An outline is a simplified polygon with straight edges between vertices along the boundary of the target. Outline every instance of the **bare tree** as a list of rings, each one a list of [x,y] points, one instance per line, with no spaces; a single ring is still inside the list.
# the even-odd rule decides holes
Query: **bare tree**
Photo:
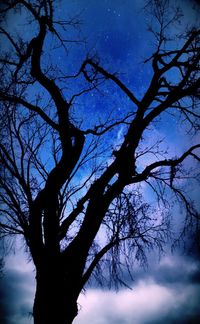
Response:
[[[160,250],[169,230],[170,194],[186,208],[186,221],[183,231],[191,224],[198,224],[199,216],[190,198],[184,191],[180,179],[192,177],[196,177],[196,173],[190,174],[183,164],[190,159],[199,160],[198,152],[200,147],[198,143],[189,147],[179,156],[174,157],[164,151],[161,140],[145,141],[147,132],[150,137],[153,131],[150,126],[167,112],[174,123],[179,122],[190,126],[190,131],[199,132],[199,85],[200,31],[194,28],[175,38],[170,49],[167,34],[168,27],[180,18],[180,10],[174,11],[174,16],[166,15],[168,1],[156,1],[156,6],[149,3],[147,9],[152,11],[158,27],[151,29],[156,38],[155,52],[145,62],[152,65],[152,78],[143,96],[139,99],[118,76],[102,67],[99,60],[88,56],[81,64],[74,75],[69,75],[55,60],[55,55],[51,55],[51,41],[54,40],[55,52],[58,47],[68,52],[70,44],[80,42],[80,39],[70,39],[79,23],[79,16],[65,20],[58,20],[56,1],[3,0],[0,11],[1,19],[1,36],[5,45],[0,51],[1,73],[0,97],[1,111],[1,142],[0,146],[1,168],[1,237],[19,235],[23,236],[36,269],[36,291],[33,310],[34,323],[71,323],[78,313],[77,298],[93,273],[100,280],[99,273],[105,269],[105,277],[109,276],[115,282],[123,283],[123,265],[127,266],[131,276],[131,262],[136,258],[145,262],[145,250],[157,246]],[[88,114],[86,122],[82,120],[78,104],[84,96],[99,95],[98,91],[104,89],[109,84],[114,84],[129,100],[130,110],[116,118],[111,111],[98,124],[95,114],[93,120]],[[23,27],[13,29],[5,23],[11,13],[28,21],[25,29],[31,28],[27,35]],[[158,202],[154,205],[145,200],[144,185],[150,186]],[[118,128],[123,129],[124,136],[117,140]],[[68,57],[66,52],[66,70]],[[183,132],[188,129],[184,125]]]

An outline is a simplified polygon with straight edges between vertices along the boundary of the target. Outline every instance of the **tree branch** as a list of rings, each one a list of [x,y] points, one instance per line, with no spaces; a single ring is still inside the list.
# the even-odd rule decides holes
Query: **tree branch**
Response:
[[[152,171],[159,167],[166,166],[175,167],[179,164],[183,162],[188,156],[192,156],[194,155],[193,151],[196,149],[200,148],[200,144],[198,144],[191,147],[178,158],[176,159],[163,160],[155,162],[150,165],[147,166],[141,173],[136,175],[132,180],[133,180],[132,183],[136,183],[147,179],[151,174]]]
[[[104,69],[101,67],[91,59],[86,59],[83,63],[80,70],[82,71],[87,81],[91,82],[91,80],[87,73],[87,71],[85,71],[86,66],[88,65],[92,66],[95,70],[103,75],[106,79],[110,79],[111,80],[116,84],[118,85],[120,89],[124,92],[135,105],[138,106],[139,102],[134,95],[125,85],[125,84],[120,81],[115,75],[108,72]]]
[[[27,109],[36,113],[48,124],[53,128],[53,129],[58,130],[59,128],[58,124],[57,124],[48,117],[40,107],[32,104],[28,102],[21,98],[14,95],[8,95],[1,91],[0,92],[0,101],[8,101],[9,103],[20,104],[27,108]]]

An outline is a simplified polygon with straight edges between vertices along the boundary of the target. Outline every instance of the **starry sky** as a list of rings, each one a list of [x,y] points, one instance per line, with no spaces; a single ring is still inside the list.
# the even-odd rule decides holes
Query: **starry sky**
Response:
[[[154,254],[149,254],[149,267],[143,270],[136,261],[133,271],[134,281],[129,283],[132,289],[121,289],[117,292],[93,285],[86,290],[79,298],[80,313],[73,323],[77,324],[86,324],[90,322],[96,324],[130,324],[195,323],[200,316],[199,302],[200,298],[200,267],[199,256],[194,250],[188,256],[180,249],[175,250],[172,255],[170,246],[166,246],[166,252],[160,258]],[[151,65],[143,63],[146,58],[150,56],[154,48],[153,36],[146,31],[150,19],[142,9],[144,2],[139,0],[104,0],[100,1],[92,0],[74,0],[72,1],[63,1],[63,6],[58,0],[58,13],[67,16],[79,13],[81,24],[79,31],[71,30],[68,36],[72,39],[78,35],[82,43],[68,46],[69,51],[57,50],[56,55],[57,64],[69,74],[76,73],[87,54],[99,56],[101,65],[113,72],[117,71],[119,76],[134,92],[138,99],[142,96],[152,75]],[[34,271],[32,263],[27,260],[27,255],[23,253],[21,240],[15,242],[15,253],[10,253],[5,259],[5,269],[0,281],[1,287],[0,300],[2,309],[0,320],[6,324],[31,324],[32,320],[30,315],[34,294]],[[127,98],[114,86],[111,90],[113,94],[112,100],[106,94],[110,91],[109,84],[102,88],[103,96],[83,96],[75,102],[80,108],[76,118],[83,117],[82,127],[89,127],[107,112],[111,104],[114,109],[113,118],[131,110]],[[153,138],[164,138],[170,149],[170,153],[175,154],[181,153],[190,144],[191,138],[182,138],[181,127],[172,128],[170,120],[166,117],[161,125],[154,126]],[[181,4],[184,15],[183,20],[185,25],[196,21],[196,13],[193,9],[193,5],[198,5],[197,1],[182,0]],[[15,21],[11,15],[9,21],[9,28],[21,28],[25,16],[19,16]],[[174,207],[174,213],[178,214],[177,219],[181,221],[180,210]],[[54,51],[43,59],[55,59]],[[120,129],[117,135],[119,142],[124,130]],[[89,120],[83,116],[93,113],[93,118]],[[31,31],[25,31],[25,37],[30,38]],[[197,188],[193,192],[194,198],[198,199]],[[70,92],[70,87],[66,92],[67,97]],[[192,141],[197,141],[194,137]]]

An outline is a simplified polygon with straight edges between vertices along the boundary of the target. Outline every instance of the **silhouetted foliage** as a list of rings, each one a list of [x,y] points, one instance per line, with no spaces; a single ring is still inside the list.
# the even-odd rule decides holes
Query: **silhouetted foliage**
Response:
[[[199,131],[199,87],[200,31],[194,28],[185,31],[176,35],[168,34],[169,27],[181,19],[181,11],[177,9],[169,12],[169,1],[150,1],[145,8],[154,18],[154,23],[149,25],[149,29],[155,36],[155,50],[143,64],[152,64],[152,75],[149,85],[140,99],[120,78],[118,74],[103,67],[99,58],[88,55],[73,75],[66,72],[71,44],[80,44],[85,40],[78,38],[79,15],[63,21],[57,12],[56,1],[2,0],[0,11],[1,19],[0,33],[5,45],[0,52],[0,74],[1,78],[0,91],[0,112],[1,142],[0,147],[1,169],[1,237],[19,235],[23,236],[36,269],[36,293],[33,311],[34,323],[71,323],[78,313],[77,298],[92,275],[100,282],[107,280],[109,285],[126,284],[123,279],[124,266],[131,275],[132,264],[135,258],[144,263],[146,262],[145,251],[157,247],[161,252],[165,241],[170,235],[170,212],[173,202],[181,201],[186,216],[180,237],[188,230],[192,231],[199,226],[199,216],[190,197],[184,189],[185,183],[197,177],[196,169],[191,170],[191,159],[200,160],[198,155],[200,144],[194,143],[178,156],[174,156],[167,151],[164,141],[152,136],[154,123],[162,120],[167,113],[171,114],[171,123],[181,123],[183,135],[189,130],[193,135]],[[113,112],[113,107],[102,115],[98,111],[80,112],[79,104],[84,97],[101,96],[98,91],[104,91],[108,85],[114,85],[128,100],[128,108],[120,112]],[[11,13],[17,17],[22,17],[26,28],[15,25],[15,31],[5,23]],[[62,48],[66,53],[66,67],[60,65],[56,59],[56,52]],[[152,199],[147,199],[146,191],[148,187],[152,190]],[[112,91],[106,95],[112,97]],[[54,42],[54,50],[50,47]],[[120,131],[124,135],[118,137]]]

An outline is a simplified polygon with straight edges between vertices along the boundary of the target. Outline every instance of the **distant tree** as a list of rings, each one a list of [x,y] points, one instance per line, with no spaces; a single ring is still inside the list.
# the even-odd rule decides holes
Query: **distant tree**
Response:
[[[34,324],[60,323],[71,323],[78,313],[77,299],[92,274],[99,280],[109,279],[111,283],[123,283],[123,270],[125,265],[131,274],[132,263],[135,258],[145,262],[145,250],[157,247],[162,250],[164,240],[169,234],[169,213],[172,201],[180,201],[186,212],[185,222],[181,234],[190,227],[191,232],[198,223],[199,217],[191,198],[184,190],[182,178],[186,182],[197,174],[188,169],[192,159],[199,161],[200,144],[197,143],[189,147],[179,156],[173,157],[167,151],[164,142],[154,139],[152,124],[161,122],[168,113],[172,128],[178,124],[182,125],[183,138],[190,125],[190,132],[199,132],[199,87],[200,31],[194,28],[169,40],[167,33],[169,26],[180,19],[180,10],[174,10],[173,16],[166,14],[168,1],[151,1],[146,8],[154,16],[154,28],[149,27],[156,37],[155,51],[144,63],[152,65],[152,76],[149,84],[142,97],[138,98],[126,84],[122,82],[117,74],[102,67],[99,60],[88,55],[74,75],[69,75],[70,56],[66,56],[66,66],[59,65],[57,53],[63,49],[70,53],[70,44],[80,42],[75,37],[75,30],[79,23],[78,15],[68,20],[58,19],[57,2],[49,0],[7,0],[2,2],[0,10],[1,20],[1,40],[5,43],[0,52],[0,101],[1,109],[0,113],[1,139],[0,149],[1,167],[1,190],[0,194],[1,208],[1,235],[11,237],[18,235],[23,237],[35,267],[36,273],[36,291],[33,310]],[[111,104],[110,111],[99,114],[91,109],[88,115],[78,106],[83,98],[100,95],[109,86],[117,87],[129,101],[129,110],[124,108],[120,113],[114,112]],[[155,205],[146,198],[144,185],[152,189],[152,199],[156,200]],[[13,22],[14,17],[21,18],[21,27]],[[6,21],[11,15],[15,31]],[[109,95],[112,103],[112,89]],[[68,38],[70,32],[74,39]],[[124,136],[118,136],[121,130]]]

